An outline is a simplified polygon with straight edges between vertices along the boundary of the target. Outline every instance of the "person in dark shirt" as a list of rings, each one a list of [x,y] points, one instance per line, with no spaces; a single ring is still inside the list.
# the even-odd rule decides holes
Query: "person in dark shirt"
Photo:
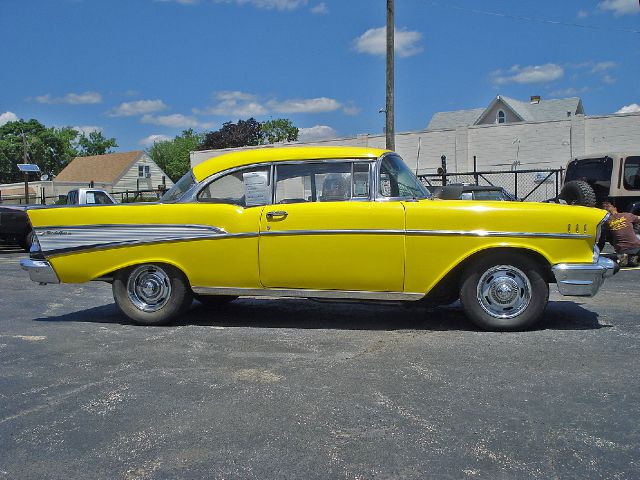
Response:
[[[627,212],[619,213],[616,207],[611,203],[607,201],[602,203],[602,208],[608,211],[610,215],[605,225],[606,232],[608,240],[612,245],[616,253],[622,258],[621,265],[627,262],[623,261],[627,258],[630,266],[637,266],[638,262],[638,255],[640,252],[640,240],[636,234],[633,227],[635,225],[640,225],[640,217]]]

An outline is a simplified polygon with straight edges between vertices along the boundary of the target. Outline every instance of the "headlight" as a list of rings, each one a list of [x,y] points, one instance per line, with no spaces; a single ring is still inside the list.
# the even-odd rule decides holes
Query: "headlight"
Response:
[[[595,244],[593,250],[593,254],[592,261],[593,263],[597,263],[599,259],[600,253],[600,251],[597,245],[598,244]]]

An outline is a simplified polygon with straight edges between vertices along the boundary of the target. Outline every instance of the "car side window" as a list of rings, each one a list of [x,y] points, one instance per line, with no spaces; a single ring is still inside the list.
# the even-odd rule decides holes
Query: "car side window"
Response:
[[[640,190],[640,157],[629,157],[625,160],[624,167],[624,187],[628,190]]]
[[[360,198],[369,198],[370,192],[370,163],[366,162],[331,162],[276,165],[276,187],[275,204],[314,202],[345,201]]]
[[[261,206],[270,203],[271,196],[270,181],[270,167],[254,167],[233,172],[225,175],[211,182],[200,191],[197,197],[199,202],[229,204],[244,207]]]

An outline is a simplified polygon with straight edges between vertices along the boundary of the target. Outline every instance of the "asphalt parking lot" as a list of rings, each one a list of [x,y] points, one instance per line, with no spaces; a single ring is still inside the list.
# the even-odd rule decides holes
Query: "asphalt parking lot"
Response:
[[[554,285],[543,323],[534,331],[519,333],[490,333],[479,331],[466,321],[459,306],[433,309],[244,298],[214,311],[194,302],[191,311],[174,326],[153,328],[129,325],[117,311],[107,284],[37,286],[17,266],[24,253],[0,249],[0,479],[158,479],[162,478],[261,479],[278,478],[411,479],[628,479],[640,477],[640,351],[639,270],[623,271],[608,281],[596,298],[573,300],[558,295]]]

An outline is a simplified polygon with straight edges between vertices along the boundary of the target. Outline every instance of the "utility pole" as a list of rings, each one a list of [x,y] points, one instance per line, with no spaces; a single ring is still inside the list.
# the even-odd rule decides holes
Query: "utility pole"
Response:
[[[23,160],[24,164],[29,163],[28,150],[28,146],[25,133],[22,130],[23,150]],[[25,204],[29,204],[28,174],[25,170],[24,175],[24,186]]]
[[[394,0],[387,0],[387,18],[386,35],[387,39],[386,58],[386,148],[389,150],[395,150],[394,106]]]

